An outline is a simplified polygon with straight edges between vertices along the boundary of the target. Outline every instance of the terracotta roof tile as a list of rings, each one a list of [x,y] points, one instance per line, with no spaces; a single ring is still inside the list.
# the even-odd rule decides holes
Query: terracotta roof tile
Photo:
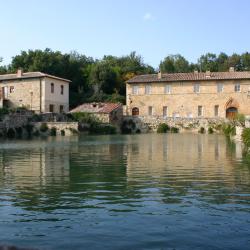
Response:
[[[242,72],[211,72],[209,76],[205,73],[201,72],[202,73],[180,73],[162,74],[162,76],[159,80],[157,74],[140,75],[136,76],[126,82],[129,83],[144,83],[163,82],[184,81],[199,81],[224,80],[245,79],[250,79],[250,71],[246,71]]]
[[[109,113],[116,109],[123,106],[122,105],[121,103],[85,103],[77,107],[70,111],[70,113],[80,112],[93,113]]]
[[[8,74],[0,75],[0,81],[13,80],[19,79],[23,79],[36,78],[47,77],[64,81],[68,82],[72,82],[70,80],[66,79],[51,75],[40,72],[29,72],[25,73],[22,73],[22,74],[19,78],[16,73],[14,74]]]

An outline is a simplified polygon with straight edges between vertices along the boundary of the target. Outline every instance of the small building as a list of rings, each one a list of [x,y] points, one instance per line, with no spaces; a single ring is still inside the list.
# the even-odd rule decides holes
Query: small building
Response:
[[[34,111],[38,113],[52,112],[57,113],[68,112],[69,108],[69,86],[70,80],[39,72],[29,72],[25,73],[21,70],[18,70],[16,74],[10,74],[0,75],[0,107],[8,107],[12,108],[19,107],[25,107],[30,110]]]
[[[189,73],[182,73],[162,74],[160,71],[158,74],[138,75],[127,81],[126,88],[127,115],[139,116],[149,118],[159,117],[188,118],[234,118],[238,112],[245,115],[250,115],[250,72],[235,72],[234,68],[230,68],[229,72],[200,72],[196,71]]]
[[[120,125],[123,115],[123,105],[120,103],[102,103],[98,102],[100,103],[86,103],[79,106],[70,111],[70,113],[82,112],[85,113],[91,114],[103,123],[109,123],[115,125]]]

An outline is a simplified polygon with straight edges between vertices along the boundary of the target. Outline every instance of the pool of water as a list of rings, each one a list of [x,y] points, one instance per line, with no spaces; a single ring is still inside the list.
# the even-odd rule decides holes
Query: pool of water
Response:
[[[250,249],[250,164],[242,155],[241,145],[228,142],[224,136],[216,135],[172,134],[147,134],[145,135],[131,135],[64,137],[25,141],[2,141],[0,145],[0,243],[44,249],[241,249]]]

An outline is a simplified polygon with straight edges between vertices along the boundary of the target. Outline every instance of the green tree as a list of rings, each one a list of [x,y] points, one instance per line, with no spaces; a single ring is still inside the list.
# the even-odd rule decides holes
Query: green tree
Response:
[[[215,72],[219,71],[218,70],[218,65],[217,58],[216,54],[210,53],[206,53],[208,54],[203,55],[198,59],[198,63],[200,66],[201,71],[205,72],[205,71],[209,70]]]
[[[171,73],[190,72],[190,67],[189,63],[184,57],[179,54],[175,55],[170,55],[166,57],[165,58],[160,64],[159,67],[162,72],[167,73]]]

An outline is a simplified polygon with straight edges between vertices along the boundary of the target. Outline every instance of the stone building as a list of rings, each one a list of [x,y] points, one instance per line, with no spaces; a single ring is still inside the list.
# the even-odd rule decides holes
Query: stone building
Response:
[[[0,106],[11,107],[25,107],[38,113],[51,112],[59,113],[64,112],[68,112],[69,108],[69,86],[70,80],[65,79],[54,76],[39,72],[29,72],[24,74],[22,70],[18,70],[16,74],[10,74],[0,75]]]
[[[108,123],[119,126],[121,123],[123,115],[123,105],[119,103],[86,103],[81,105],[70,111],[70,113],[72,113],[81,112],[91,114],[103,123]]]
[[[233,68],[230,68],[229,72],[200,72],[196,71],[192,73],[183,73],[163,74],[160,72],[157,74],[139,75],[127,81],[126,87],[127,115],[148,117],[199,118],[232,118],[238,113],[246,115],[250,115],[250,72],[235,72]]]

